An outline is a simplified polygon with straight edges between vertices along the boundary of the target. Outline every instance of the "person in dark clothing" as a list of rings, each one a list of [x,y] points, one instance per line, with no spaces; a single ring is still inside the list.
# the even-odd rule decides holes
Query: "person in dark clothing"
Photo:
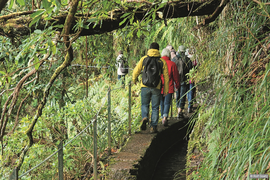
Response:
[[[194,100],[196,90],[195,85],[194,78],[193,78],[189,80],[189,90],[187,95],[188,101],[188,113],[192,113],[193,111],[193,105],[195,102],[195,98]],[[194,50],[195,51],[193,47],[190,49],[186,49],[186,53],[187,57],[191,60],[192,64],[192,68],[194,68],[195,69],[198,63],[197,58],[196,60],[196,55],[194,54]]]
[[[180,78],[180,88],[176,93],[176,97],[178,114],[177,117],[179,118],[183,118],[183,111],[186,100],[186,96],[188,91],[189,91],[189,83],[186,75],[192,67],[192,63],[188,57],[185,54],[186,49],[185,46],[181,45],[180,47],[179,45],[177,59],[175,59],[175,62],[177,66],[179,72]]]
[[[160,103],[161,85],[162,83],[160,79],[158,86],[154,87],[149,87],[145,85],[141,81],[141,109],[142,119],[141,130],[146,130],[146,127],[149,122],[149,113],[150,101],[152,104],[152,111],[150,127],[150,132],[152,133],[156,133],[158,132],[157,127],[157,125],[159,117],[159,107]],[[160,75],[163,74],[164,78],[164,96],[166,96],[168,92],[169,88],[169,82],[168,69],[165,60],[160,57],[159,46],[158,44],[154,42],[155,43],[151,43],[150,48],[147,53],[147,55],[143,56],[137,64],[133,71],[132,79],[135,84],[136,84],[138,76],[140,75],[142,70],[144,70],[145,67],[143,62],[146,58],[151,57],[156,57],[152,59],[154,60],[159,59],[159,62],[162,63],[162,69],[160,69],[160,74],[156,77],[160,78]]]

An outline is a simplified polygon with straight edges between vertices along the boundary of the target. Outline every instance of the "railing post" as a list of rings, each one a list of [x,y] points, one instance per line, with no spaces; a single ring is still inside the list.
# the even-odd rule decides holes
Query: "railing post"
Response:
[[[9,178],[9,180],[18,180],[18,174],[17,167],[14,168],[16,169],[13,169],[12,173]]]
[[[129,83],[129,107],[128,112],[129,126],[129,135],[131,135],[131,80]]]
[[[111,152],[111,89],[109,86],[108,93],[108,153],[110,156]]]
[[[58,151],[59,149],[58,154],[58,170],[59,180],[63,180],[64,179],[63,172],[63,142],[62,140],[58,146]]]
[[[94,155],[93,153],[94,159],[94,165],[93,169],[94,175],[94,180],[97,180],[97,115],[96,118],[94,120],[94,125],[93,129],[94,127],[93,133],[94,131]]]

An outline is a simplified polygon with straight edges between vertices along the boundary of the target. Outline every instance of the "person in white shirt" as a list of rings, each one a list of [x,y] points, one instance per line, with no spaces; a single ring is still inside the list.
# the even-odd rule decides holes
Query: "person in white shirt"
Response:
[[[120,68],[121,64],[121,61],[123,57],[124,59],[123,52],[121,49],[118,53],[118,55],[116,59],[117,72],[118,76],[118,80],[121,80],[121,78],[124,84],[125,79],[125,75],[128,73],[123,73]]]

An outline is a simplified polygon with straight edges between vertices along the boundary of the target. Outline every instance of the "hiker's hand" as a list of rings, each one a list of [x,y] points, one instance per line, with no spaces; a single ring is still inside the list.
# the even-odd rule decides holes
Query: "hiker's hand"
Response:
[[[168,93],[164,94],[163,95],[164,98]]]

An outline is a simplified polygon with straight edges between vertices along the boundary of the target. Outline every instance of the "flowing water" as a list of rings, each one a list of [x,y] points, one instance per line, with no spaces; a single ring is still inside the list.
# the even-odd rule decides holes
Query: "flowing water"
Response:
[[[186,180],[185,173],[185,167],[186,159],[187,147],[188,141],[186,140],[181,140],[168,149],[166,153],[161,157],[157,166],[154,174],[152,178],[152,180]]]

